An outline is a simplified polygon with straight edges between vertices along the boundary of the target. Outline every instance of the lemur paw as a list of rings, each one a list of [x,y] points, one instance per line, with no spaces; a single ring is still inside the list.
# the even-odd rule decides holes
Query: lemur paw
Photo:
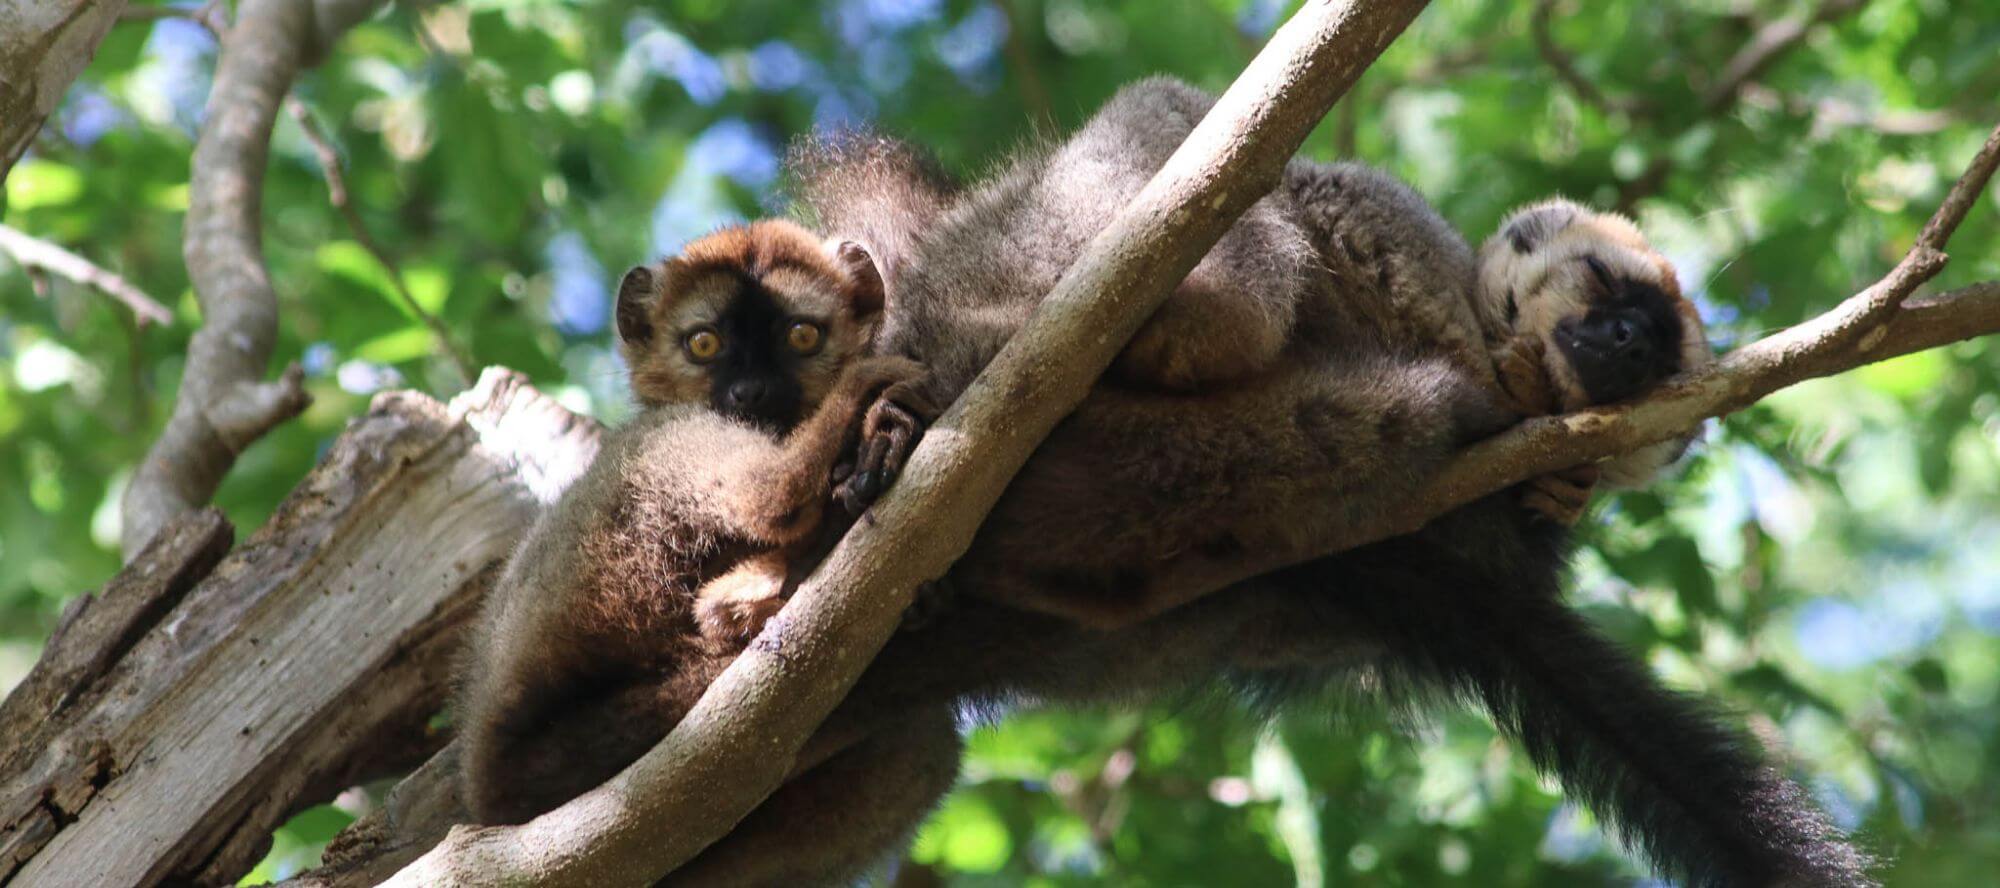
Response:
[[[941,412],[919,389],[915,380],[906,379],[888,385],[868,409],[864,418],[855,456],[844,472],[837,470],[838,481],[833,495],[851,514],[858,515],[875,502],[900,473],[929,423]]]
[[[755,638],[768,620],[780,611],[785,602],[783,592],[784,574],[768,572],[753,561],[742,565],[705,585],[700,591],[696,609],[696,616],[702,636],[706,641],[738,650]]]
[[[1594,463],[1533,478],[1524,485],[1521,494],[1521,505],[1536,515],[1566,527],[1574,526],[1588,507],[1593,490],[1599,479],[1600,470]]]
[[[1545,363],[1545,347],[1537,336],[1516,336],[1495,352],[1494,362],[1505,405],[1511,410],[1525,417],[1549,415],[1557,411],[1559,401],[1555,385],[1549,377]]]

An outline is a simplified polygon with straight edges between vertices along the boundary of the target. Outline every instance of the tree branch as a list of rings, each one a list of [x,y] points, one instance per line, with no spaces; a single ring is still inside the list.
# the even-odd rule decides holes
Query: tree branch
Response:
[[[184,225],[183,252],[205,322],[192,338],[175,406],[158,440],[137,468],[122,501],[121,548],[130,559],[172,515],[207,502],[241,451],[275,425],[299,413],[307,403],[298,366],[289,367],[276,381],[262,381],[277,333],[277,303],[261,250],[261,193],[270,135],[280,106],[304,60],[318,55],[342,32],[375,8],[376,0],[245,0],[221,47],[206,117],[193,157],[189,208]]]
[[[1625,95],[1614,95],[1605,93],[1576,67],[1573,57],[1555,41],[1551,28],[1551,20],[1556,0],[1539,0],[1530,15],[1530,30],[1537,52],[1549,66],[1552,72],[1584,102],[1606,112],[1641,115],[1652,113],[1651,105],[1643,99]]]
[[[422,306],[412,294],[399,267],[373,237],[352,201],[341,166],[338,152],[302,101],[293,96],[285,101],[286,108],[313,150],[327,184],[330,202],[342,218],[356,242],[370,255],[389,277],[392,289],[405,307],[430,330],[438,348],[452,364],[459,376],[461,385],[471,383],[475,375],[471,362],[458,348],[441,320]]]
[[[36,238],[6,225],[0,225],[0,250],[10,254],[16,262],[26,268],[49,272],[96,290],[127,306],[141,323],[169,324],[172,320],[171,312],[121,276],[96,265],[88,260],[53,243]]]
[[[4,180],[16,161],[25,153],[47,116],[56,109],[65,91],[91,60],[98,45],[126,8],[126,0],[0,0],[0,182]]]
[[[446,840],[386,884],[418,886],[524,883],[555,885],[647,884],[720,837],[785,779],[803,744],[891,634],[918,583],[940,575],[959,554],[1015,472],[1053,426],[1078,404],[1123,344],[1243,210],[1269,189],[1305,136],[1336,99],[1425,5],[1421,0],[1313,1],[1281,28],[1153,180],[1084,251],[1029,322],[926,436],[899,482],[846,537],[747,652],[737,659],[666,739],[616,779],[521,827],[455,828]]]

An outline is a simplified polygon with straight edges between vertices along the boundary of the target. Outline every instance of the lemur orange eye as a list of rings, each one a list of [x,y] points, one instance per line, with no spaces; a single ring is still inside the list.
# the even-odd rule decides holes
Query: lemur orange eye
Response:
[[[794,351],[800,354],[809,355],[814,353],[821,347],[823,339],[823,330],[819,325],[804,321],[797,321],[790,326],[787,333],[787,344]]]
[[[722,349],[722,338],[714,330],[702,329],[693,332],[686,336],[683,342],[684,349],[692,359],[698,362],[704,362],[715,358]]]

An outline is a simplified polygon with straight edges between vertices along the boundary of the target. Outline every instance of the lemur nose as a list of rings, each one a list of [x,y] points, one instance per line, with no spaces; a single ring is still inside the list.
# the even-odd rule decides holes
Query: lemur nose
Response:
[[[757,406],[767,395],[767,388],[763,382],[755,380],[740,380],[731,384],[727,392],[727,398],[731,405],[738,408],[747,408]]]
[[[1615,320],[1611,326],[1610,335],[1613,345],[1620,348],[1625,348],[1630,344],[1633,338],[1633,330],[1631,324],[1623,320]]]

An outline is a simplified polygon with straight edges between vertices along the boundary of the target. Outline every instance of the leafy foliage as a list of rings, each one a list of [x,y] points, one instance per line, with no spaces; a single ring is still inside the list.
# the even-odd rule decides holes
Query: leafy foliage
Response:
[[[786,138],[815,124],[868,118],[933,147],[953,168],[972,173],[1037,132],[1073,125],[1124,81],[1161,70],[1221,89],[1287,10],[1276,0],[832,0],[472,1],[424,8],[401,4],[360,27],[297,90],[338,144],[357,206],[398,267],[377,265],[333,210],[311,149],[290,119],[280,122],[265,190],[266,251],[283,307],[279,360],[303,363],[315,406],[247,451],[217,498],[240,528],[258,525],[375,390],[410,385],[446,395],[464,383],[394,291],[396,272],[477,363],[515,366],[575,406],[615,421],[627,411],[606,325],[611,276],[715,226],[777,207],[777,156]],[[1889,865],[1892,884],[1977,884],[2000,849],[2000,407],[2000,345],[1977,341],[1801,386],[1716,425],[1683,477],[1601,507],[1576,570],[1576,599],[1674,682],[1722,697],[1795,754],[1796,769]],[[1563,82],[1533,37],[1529,5],[1436,2],[1307,143],[1312,156],[1354,155],[1405,176],[1475,238],[1512,206],[1553,192],[1632,209],[1669,252],[1724,347],[1812,315],[1883,272],[1904,249],[2000,110],[2000,21],[1939,0],[1879,0],[1819,27],[1712,110],[1702,106],[1728,61],[1762,24],[1818,6],[1778,1],[1556,4],[1548,38],[1604,101]],[[923,830],[910,860],[955,884],[1603,884],[1638,872],[1478,717],[1452,714],[1414,725],[1379,711],[1331,706],[1262,724],[1224,704],[1202,703],[1127,712],[1032,713],[975,734],[963,788]],[[118,27],[28,159],[5,182],[4,222],[119,271],[175,311],[173,325],[138,329],[124,309],[66,280],[36,281],[0,260],[0,687],[19,678],[63,602],[114,572],[118,490],[168,411],[197,313],[178,251],[191,148],[214,60],[214,39],[186,20]],[[2000,198],[1990,191],[1953,241],[1945,286],[2000,276]],[[346,815],[321,808],[288,825],[260,877],[303,866]]]

